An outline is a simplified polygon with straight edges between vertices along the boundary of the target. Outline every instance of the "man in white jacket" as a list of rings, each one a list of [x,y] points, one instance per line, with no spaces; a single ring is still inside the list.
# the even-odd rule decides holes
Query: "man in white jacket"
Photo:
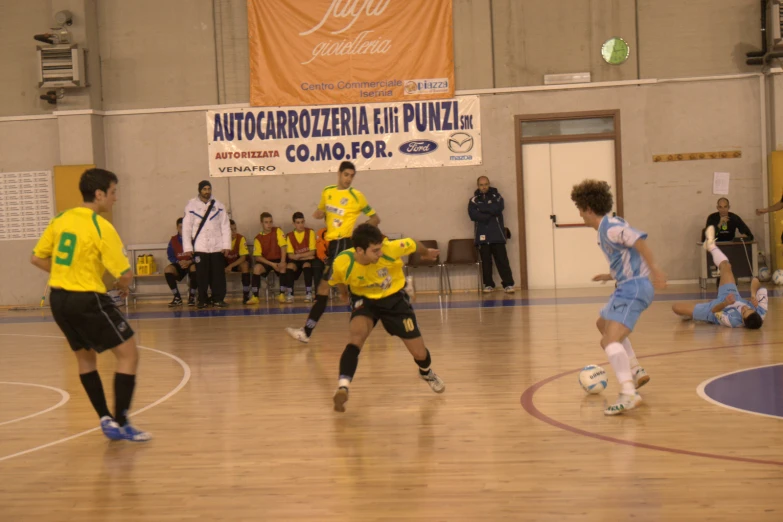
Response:
[[[211,183],[205,180],[198,183],[199,196],[190,200],[186,206],[183,220],[182,239],[184,253],[194,254],[199,296],[197,308],[201,309],[207,307],[208,295],[208,287],[211,287],[213,305],[222,308],[228,306],[225,301],[226,291],[225,261],[224,257],[231,249],[231,233],[229,219],[224,205],[213,198]]]

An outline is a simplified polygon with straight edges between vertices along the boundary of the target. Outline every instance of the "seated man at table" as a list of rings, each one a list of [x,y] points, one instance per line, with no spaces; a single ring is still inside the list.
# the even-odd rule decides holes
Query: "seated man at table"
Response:
[[[761,327],[767,312],[768,304],[767,290],[762,288],[758,279],[754,277],[751,284],[751,298],[746,300],[742,298],[737,288],[731,266],[728,260],[721,250],[715,245],[715,228],[710,226],[706,231],[706,239],[703,247],[712,255],[715,264],[720,268],[720,284],[717,299],[704,303],[694,304],[675,303],[671,309],[677,314],[683,317],[733,328],[743,327],[751,329],[757,329]]]
[[[723,196],[717,203],[717,208],[718,212],[713,213],[708,216],[705,228],[702,233],[702,241],[705,240],[705,231],[707,227],[711,226],[715,227],[716,235],[715,242],[724,242],[733,241],[737,232],[737,230],[746,241],[752,241],[754,237],[749,228],[739,216],[733,213],[729,212],[730,207],[729,200]]]

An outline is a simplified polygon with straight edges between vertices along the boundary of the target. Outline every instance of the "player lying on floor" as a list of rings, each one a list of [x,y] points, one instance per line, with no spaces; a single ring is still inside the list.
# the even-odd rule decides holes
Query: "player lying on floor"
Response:
[[[767,290],[761,287],[759,280],[754,277],[751,283],[751,298],[747,300],[742,298],[737,288],[734,275],[729,262],[727,258],[715,244],[715,228],[711,226],[706,231],[705,249],[710,252],[716,265],[720,271],[720,284],[717,298],[710,302],[693,305],[680,303],[674,304],[672,309],[676,314],[696,320],[734,328],[743,327],[751,329],[757,329],[761,327],[768,308],[768,301]]]

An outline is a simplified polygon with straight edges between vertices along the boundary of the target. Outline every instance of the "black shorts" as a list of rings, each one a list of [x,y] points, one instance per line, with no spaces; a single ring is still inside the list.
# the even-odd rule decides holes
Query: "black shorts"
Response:
[[[350,249],[353,246],[351,237],[339,239],[330,241],[327,250],[327,256],[324,262],[325,268],[323,275],[323,279],[327,281],[331,278],[332,272],[332,265],[335,259],[342,251]]]
[[[236,266],[235,266],[230,269],[231,272],[236,273],[240,272],[241,270],[241,264]]]
[[[279,276],[282,274],[276,269],[274,269],[265,263],[257,262],[257,264],[261,265],[264,271],[264,272],[259,275],[262,277],[266,277],[273,272]],[[280,263],[281,259],[274,260],[267,260],[270,262],[276,264]]]
[[[287,264],[292,264],[296,267],[294,269],[297,277],[300,275],[305,267],[306,262],[311,268],[314,260],[290,260]]]
[[[50,295],[50,302],[53,317],[74,351],[81,349],[91,349],[99,353],[116,347],[133,337],[134,332],[126,319],[107,294],[94,292],[75,292],[52,288]]]
[[[173,263],[170,265],[175,267],[177,273],[176,278],[177,281],[182,281],[188,274],[191,269],[190,267],[191,265],[187,268],[182,268],[179,263]],[[195,271],[194,276],[195,278]]]
[[[402,290],[394,294],[380,299],[371,299],[351,294],[351,319],[358,316],[368,317],[373,320],[374,327],[380,319],[384,328],[390,335],[405,339],[413,339],[421,337],[414,311],[407,293]]]

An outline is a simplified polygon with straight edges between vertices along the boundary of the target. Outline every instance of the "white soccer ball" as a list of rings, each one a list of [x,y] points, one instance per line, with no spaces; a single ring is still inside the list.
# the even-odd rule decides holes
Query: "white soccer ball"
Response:
[[[782,285],[783,283],[783,270],[779,269],[773,273],[772,277],[772,281],[773,281],[775,285]]]
[[[607,376],[605,371],[602,367],[594,365],[587,365],[579,372],[579,382],[584,391],[590,394],[597,394],[604,390],[607,386]]]
[[[758,277],[761,282],[766,282],[770,281],[771,277],[771,274],[769,268],[765,267],[761,267],[758,273]]]

